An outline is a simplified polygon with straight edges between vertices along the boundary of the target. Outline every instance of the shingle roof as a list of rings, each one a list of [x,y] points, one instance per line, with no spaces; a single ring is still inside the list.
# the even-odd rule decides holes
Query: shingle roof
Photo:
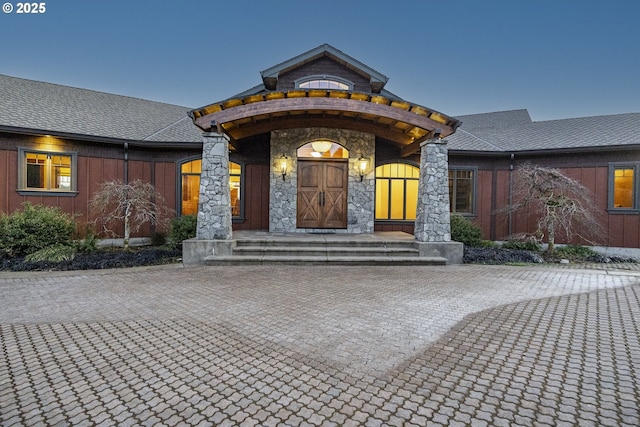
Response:
[[[619,146],[640,145],[640,113],[632,113],[541,121],[532,121],[526,109],[462,116],[456,117],[463,122],[455,134],[447,138],[450,150],[471,151],[490,151],[506,152],[592,148]]]
[[[0,126],[33,130],[54,133],[74,134],[98,137],[142,141],[146,140],[160,142],[202,142],[202,134],[189,120],[187,114],[189,108],[130,97],[1,75],[0,76]]]
[[[124,96],[8,76],[0,74],[0,127],[15,128],[53,133],[71,134],[139,141],[160,142],[202,142],[202,134],[187,115],[190,108]],[[553,149],[572,149],[640,145],[640,113],[632,113],[542,121],[532,121],[526,109],[467,115],[456,117],[463,122],[455,133],[447,138],[450,150],[478,152],[502,152],[533,151]],[[261,91],[265,88],[260,85],[245,92]]]

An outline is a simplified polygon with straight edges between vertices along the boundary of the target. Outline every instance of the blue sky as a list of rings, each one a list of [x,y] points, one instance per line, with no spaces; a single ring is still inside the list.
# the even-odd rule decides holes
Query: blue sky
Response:
[[[296,0],[147,1],[139,0],[45,0],[45,14],[16,14],[18,1],[10,0],[12,13],[0,13],[0,73],[9,75],[132,96],[196,108],[227,98],[260,83],[260,71],[322,44],[330,44],[391,78],[386,88],[406,99],[453,116],[475,113],[527,108],[534,121],[640,111],[640,0],[446,0],[434,1]]]

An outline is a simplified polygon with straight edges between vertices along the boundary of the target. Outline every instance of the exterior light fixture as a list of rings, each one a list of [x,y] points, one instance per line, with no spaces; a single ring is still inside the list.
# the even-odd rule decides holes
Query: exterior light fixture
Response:
[[[283,155],[278,158],[277,157],[275,164],[274,163],[275,168],[282,176],[283,181],[284,181],[287,173],[288,167],[288,158],[286,155],[282,154]]]
[[[333,144],[331,141],[321,140],[317,140],[319,141],[313,141],[311,144],[314,151],[322,154],[328,151],[332,148]]]
[[[361,183],[362,182],[368,168],[369,159],[366,158],[362,156],[356,161],[356,169],[359,174],[360,178]]]

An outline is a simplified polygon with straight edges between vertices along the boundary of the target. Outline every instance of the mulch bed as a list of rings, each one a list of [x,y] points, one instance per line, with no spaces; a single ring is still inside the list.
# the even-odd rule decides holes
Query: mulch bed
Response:
[[[82,270],[103,269],[155,265],[166,264],[181,261],[181,249],[170,249],[154,247],[145,247],[143,248],[133,248],[127,251],[120,249],[103,249],[88,253],[79,253],[71,260],[59,262],[25,262],[23,258],[18,258],[4,259],[0,260],[0,271],[45,271]]]
[[[505,249],[499,248],[487,248],[465,247],[463,259],[463,263],[494,264],[523,263],[558,263],[563,258],[556,256],[550,256],[533,251]],[[580,258],[574,258],[568,260],[574,262],[605,263],[636,263],[637,259],[596,254]]]

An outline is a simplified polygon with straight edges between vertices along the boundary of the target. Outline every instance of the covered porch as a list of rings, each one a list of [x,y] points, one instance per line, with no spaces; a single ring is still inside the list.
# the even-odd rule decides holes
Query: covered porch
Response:
[[[215,103],[191,112],[192,119],[204,132],[201,181],[198,212],[198,228],[196,240],[185,242],[185,264],[226,262],[229,256],[237,261],[251,252],[251,262],[274,260],[278,262],[347,262],[356,253],[355,262],[379,262],[380,249],[386,249],[386,257],[402,263],[459,263],[462,257],[462,246],[450,240],[447,152],[445,137],[452,134],[460,122],[428,108],[378,95],[337,90],[310,90],[273,91]],[[294,257],[283,248],[279,257],[272,253],[258,261],[259,251],[254,244],[246,249],[248,239],[233,231],[228,182],[229,153],[252,144],[252,137],[269,133],[269,236],[264,236],[258,246],[264,248],[287,244],[303,249],[297,251],[310,257]],[[374,233],[376,142],[379,138],[393,145],[401,158],[419,153],[420,173],[414,235],[383,236]],[[300,149],[317,141],[327,142],[343,152],[342,158],[327,158],[322,152],[317,159],[300,157]],[[405,254],[395,254],[387,248],[396,244],[406,246]],[[318,241],[318,233],[326,233],[323,242]],[[365,260],[369,254],[379,258]],[[331,234],[345,236],[325,238]],[[333,251],[332,247],[341,247],[341,251]],[[334,170],[329,174],[327,164]]]

